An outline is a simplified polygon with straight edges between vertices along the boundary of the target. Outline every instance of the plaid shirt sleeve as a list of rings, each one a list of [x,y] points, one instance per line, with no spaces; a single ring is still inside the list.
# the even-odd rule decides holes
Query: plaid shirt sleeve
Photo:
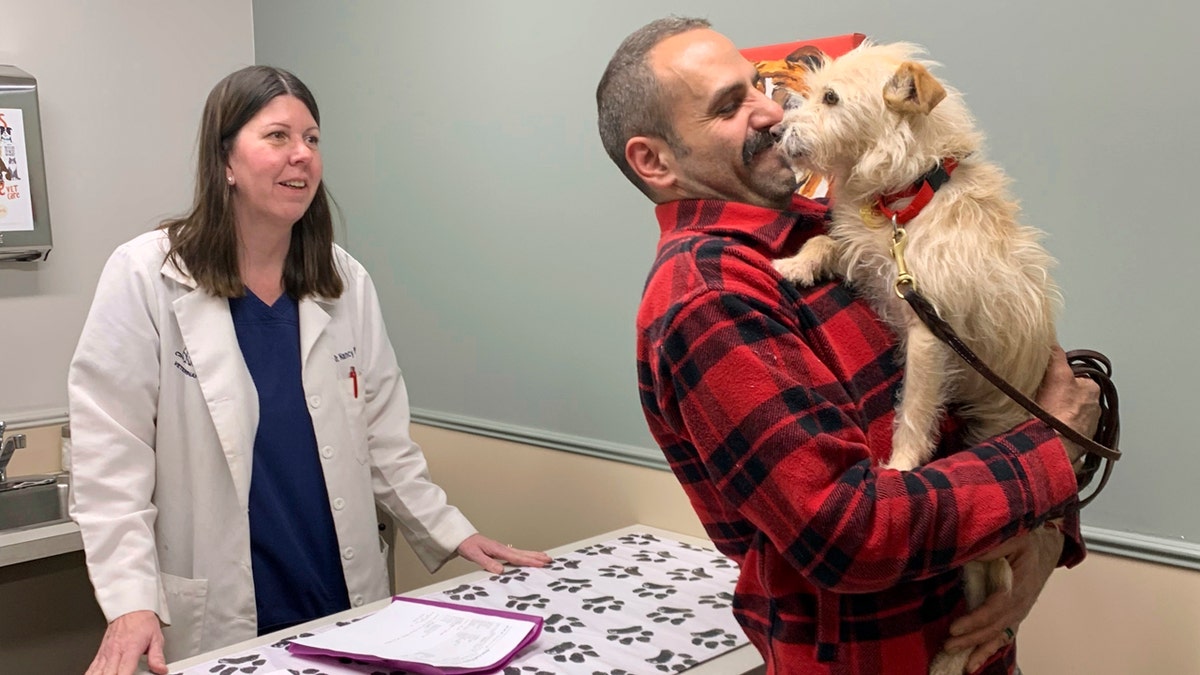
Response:
[[[752,270],[750,274],[731,275],[676,304],[660,318],[656,342],[647,353],[649,390],[643,390],[644,402],[687,450],[666,450],[677,474],[710,484],[738,514],[766,535],[785,559],[816,586],[844,594],[885,590],[905,581],[928,578],[967,563],[1006,540],[1069,510],[1076,500],[1073,473],[1054,431],[1033,420],[975,447],[949,455],[910,472],[878,469],[867,439],[880,443],[860,397],[851,396],[842,382],[890,357],[890,353],[862,343],[845,311],[834,312],[822,321],[838,323],[838,367],[854,372],[835,374],[828,363],[830,345],[823,345],[820,358],[766,270]],[[890,436],[890,397],[886,413],[879,414]]]

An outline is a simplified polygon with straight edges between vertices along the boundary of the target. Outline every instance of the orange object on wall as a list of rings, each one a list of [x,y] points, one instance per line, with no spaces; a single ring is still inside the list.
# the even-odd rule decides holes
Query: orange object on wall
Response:
[[[741,54],[749,61],[760,61],[782,59],[801,46],[813,46],[832,57],[840,56],[862,43],[867,38],[863,33],[852,33],[843,35],[747,48],[740,50]]]

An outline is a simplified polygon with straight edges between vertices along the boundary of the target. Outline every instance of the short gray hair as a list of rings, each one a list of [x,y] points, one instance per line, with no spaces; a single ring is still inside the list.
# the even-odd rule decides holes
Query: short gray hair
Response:
[[[610,61],[597,87],[598,126],[603,146],[612,160],[631,182],[648,196],[652,196],[647,185],[636,173],[625,158],[625,147],[629,139],[639,135],[662,138],[675,153],[682,155],[688,151],[675,132],[664,103],[662,86],[648,62],[648,53],[664,39],[693,30],[712,28],[710,22],[702,18],[669,16],[649,23],[628,36],[617,49]]]

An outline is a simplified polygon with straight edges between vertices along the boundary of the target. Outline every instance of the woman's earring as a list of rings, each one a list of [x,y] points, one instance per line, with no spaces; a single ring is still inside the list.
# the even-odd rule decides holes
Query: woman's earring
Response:
[[[232,174],[228,174],[230,175],[227,175],[227,183],[231,186],[233,186],[235,182],[234,176]]]

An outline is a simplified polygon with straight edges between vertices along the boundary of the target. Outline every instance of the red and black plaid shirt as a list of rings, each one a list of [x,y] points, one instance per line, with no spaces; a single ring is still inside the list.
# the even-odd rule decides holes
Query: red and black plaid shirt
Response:
[[[715,545],[741,566],[733,607],[738,620],[768,663],[768,673],[860,675],[926,675],[929,660],[948,637],[948,624],[964,611],[959,568],[982,553],[1057,516],[1069,514],[1063,565],[1082,560],[1075,480],[1060,441],[1049,427],[1035,420],[971,449],[947,454],[912,472],[881,470],[876,465],[890,455],[893,411],[902,377],[892,331],[845,286],[834,282],[799,290],[774,272],[770,261],[796,251],[804,239],[824,230],[824,206],[798,198],[789,212],[718,201],[683,200],[657,207],[662,236],[638,314],[638,361],[641,402],[651,430]],[[998,653],[980,673],[1011,673],[1016,659],[1012,646]]]

